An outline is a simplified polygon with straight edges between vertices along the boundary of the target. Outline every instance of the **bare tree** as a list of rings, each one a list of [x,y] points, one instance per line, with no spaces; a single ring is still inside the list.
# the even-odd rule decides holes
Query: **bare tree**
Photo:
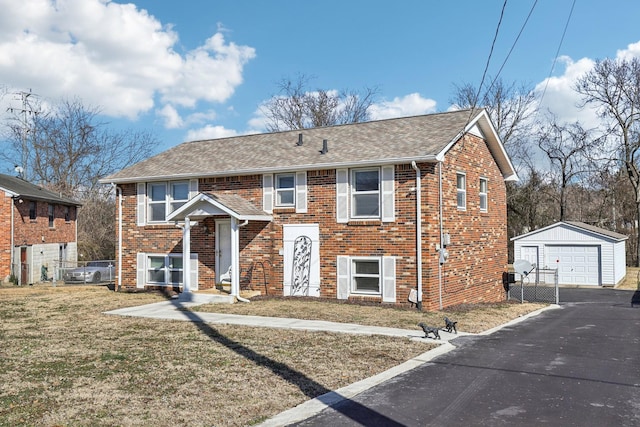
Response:
[[[640,223],[640,173],[638,159],[640,147],[640,58],[618,60],[608,59],[597,61],[594,67],[576,82],[575,88],[578,93],[582,95],[583,105],[590,105],[596,107],[599,116],[607,122],[608,128],[608,133],[615,137],[616,152],[626,171],[635,196],[636,223]],[[636,245],[636,266],[640,266],[640,245]],[[640,228],[636,228],[636,240],[640,242]]]
[[[507,151],[512,159],[521,165],[529,161],[531,154],[529,150],[530,133],[533,123],[533,118],[536,112],[536,99],[533,89],[523,84],[519,85],[515,82],[507,83],[500,79],[495,79],[489,88],[481,92],[471,84],[454,85],[454,95],[450,102],[460,108],[486,108],[489,115]]]
[[[559,214],[559,221],[566,220],[568,187],[594,169],[592,152],[599,146],[599,140],[592,137],[590,131],[584,128],[577,122],[569,124],[560,124],[555,116],[551,115],[548,121],[539,128],[537,135],[539,148],[544,152],[550,161],[552,170],[552,178],[558,188]]]
[[[99,121],[99,109],[84,106],[79,100],[66,100],[39,114],[33,115],[28,127],[26,172],[28,180],[68,197],[80,201],[83,205],[78,214],[79,247],[87,257],[113,257],[115,245],[113,194],[110,189],[98,183],[100,178],[139,161],[152,154],[158,142],[151,133],[142,131],[113,131],[106,122]],[[12,121],[9,125],[13,136],[10,141],[13,149],[3,152],[0,156],[14,164],[21,165],[24,146],[24,123]]]
[[[356,91],[339,91],[319,89],[311,90],[307,87],[312,79],[304,75],[299,75],[297,80],[283,79],[279,84],[279,93],[273,97],[260,108],[267,119],[266,129],[270,132],[274,132],[286,130],[310,128],[360,122],[368,120],[369,115],[368,111],[374,101],[378,91],[374,88],[366,88],[360,93]]]

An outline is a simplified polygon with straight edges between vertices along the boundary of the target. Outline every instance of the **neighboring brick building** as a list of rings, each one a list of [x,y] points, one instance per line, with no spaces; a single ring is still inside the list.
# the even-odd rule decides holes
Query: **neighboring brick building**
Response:
[[[237,295],[242,286],[273,295],[305,295],[344,299],[363,299],[407,305],[410,296],[428,310],[466,302],[498,301],[504,298],[501,276],[507,265],[506,196],[505,181],[518,178],[485,110],[452,112],[345,125],[184,143],[103,179],[103,183],[115,183],[118,188],[119,269],[117,289],[169,286],[189,291],[211,288],[230,267],[232,294]],[[183,264],[183,255],[192,261]]]
[[[19,285],[32,284],[41,280],[44,265],[48,279],[52,279],[55,266],[61,262],[77,260],[77,234],[76,219],[79,203],[30,183],[20,178],[0,174],[0,188],[3,192],[0,199],[0,276],[4,281],[15,280]]]

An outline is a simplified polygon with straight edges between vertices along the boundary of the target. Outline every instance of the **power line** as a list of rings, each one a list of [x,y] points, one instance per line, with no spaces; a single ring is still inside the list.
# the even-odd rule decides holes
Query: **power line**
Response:
[[[571,8],[564,27],[562,35],[555,54],[549,74],[548,78],[546,80],[544,88],[538,104],[541,105],[547,89],[549,82],[554,70],[563,41],[567,31],[568,26],[572,16],[573,11],[575,6],[576,0],[573,0]]]
[[[33,108],[29,100],[30,97],[37,97],[37,95],[33,94],[30,89],[28,92],[22,91],[14,93],[17,98],[13,99],[21,101],[21,108],[8,107],[7,111],[21,118],[17,119],[20,121],[21,125],[22,159],[22,164],[20,168],[16,168],[22,178],[26,180],[27,178],[28,149],[27,144],[28,134],[30,130],[28,116],[34,115],[34,116],[40,113],[40,111]]]

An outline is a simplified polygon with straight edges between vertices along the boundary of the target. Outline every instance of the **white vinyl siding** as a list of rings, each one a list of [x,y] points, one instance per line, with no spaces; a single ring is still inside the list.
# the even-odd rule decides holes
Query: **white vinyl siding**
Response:
[[[559,284],[586,284],[606,286],[613,286],[619,283],[626,275],[626,256],[625,251],[626,239],[608,236],[605,229],[602,234],[566,223],[560,222],[545,228],[513,238],[514,250],[514,259],[528,259],[528,252],[537,251],[539,262],[538,267],[545,269],[559,269]],[[580,278],[577,274],[582,274],[585,278]]]

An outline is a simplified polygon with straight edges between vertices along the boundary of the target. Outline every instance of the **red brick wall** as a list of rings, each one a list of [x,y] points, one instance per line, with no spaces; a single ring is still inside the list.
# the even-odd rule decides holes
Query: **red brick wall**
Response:
[[[11,220],[12,198],[4,193],[0,200],[0,280],[7,278],[11,272],[10,263],[11,265]]]
[[[506,199],[504,182],[484,142],[477,137],[467,136],[465,144],[459,143],[452,148],[443,165],[444,232],[451,234],[450,258],[442,268],[442,285],[438,279],[439,257],[436,247],[439,242],[438,166],[433,164],[419,164],[422,174],[423,253],[423,308],[438,309],[440,297],[444,306],[468,302],[495,301],[504,298],[500,277],[507,261],[506,216]],[[355,221],[345,224],[336,223],[336,169],[307,172],[308,213],[298,215],[293,208],[274,209],[272,223],[253,221],[240,229],[241,266],[240,279],[242,288],[248,287],[272,294],[282,295],[283,269],[283,229],[282,224],[318,223],[320,233],[320,260],[321,296],[336,298],[336,260],[338,255],[371,256],[396,256],[396,295],[398,303],[406,304],[409,293],[417,284],[416,239],[416,215],[415,172],[409,164],[395,166],[396,221],[391,223],[376,221]],[[182,231],[173,225],[136,226],[136,203],[135,184],[123,185],[123,287],[136,287],[136,252],[182,253]],[[238,177],[200,179],[199,192],[232,192],[262,207],[262,175]],[[215,277],[215,244],[213,236],[204,234],[201,227],[193,227],[191,251],[199,256],[199,289],[213,287]],[[456,206],[456,171],[467,173],[467,211],[458,211]],[[488,213],[480,213],[478,205],[478,183],[481,176],[488,179]],[[215,229],[213,217],[204,222],[211,231]]]
[[[76,207],[70,208],[70,221],[65,221],[65,214],[63,205],[54,205],[54,226],[49,228],[48,209],[48,203],[38,201],[36,207],[36,220],[29,219],[29,200],[23,198],[23,203],[13,203],[12,197],[4,195],[0,200],[0,278],[7,278],[11,272],[11,213],[13,209],[14,219],[14,246],[41,244],[42,242],[53,243],[67,243],[76,241]]]

